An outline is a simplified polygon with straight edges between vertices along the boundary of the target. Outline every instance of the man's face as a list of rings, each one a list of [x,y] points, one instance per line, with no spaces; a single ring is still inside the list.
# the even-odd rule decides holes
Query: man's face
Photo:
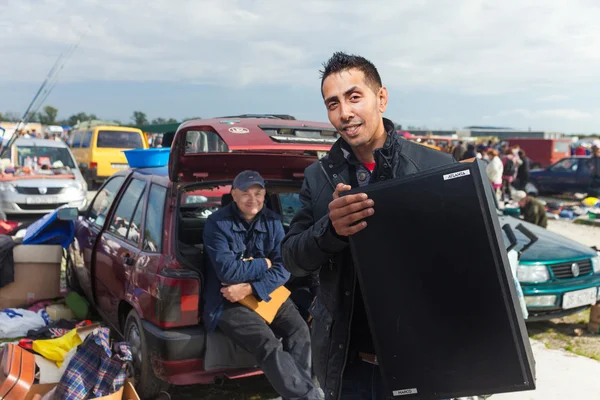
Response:
[[[234,189],[232,191],[232,196],[235,203],[245,218],[254,218],[262,209],[264,204],[265,194],[266,192],[264,188],[259,185],[253,185],[246,190]]]
[[[518,203],[520,207],[525,207],[525,206],[527,203],[527,197],[526,197],[522,199]]]
[[[342,136],[345,141],[352,147],[359,147],[367,145],[377,138],[379,134],[384,133],[382,118],[387,106],[388,96],[387,90],[383,87],[375,93],[371,87],[365,80],[364,73],[357,69],[351,69],[330,75],[323,81],[322,92],[327,111],[329,120]]]

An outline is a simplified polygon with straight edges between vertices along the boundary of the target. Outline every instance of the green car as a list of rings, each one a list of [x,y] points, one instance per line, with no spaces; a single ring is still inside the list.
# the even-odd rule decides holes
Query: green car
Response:
[[[529,239],[519,231],[515,229],[520,223],[538,237],[538,241],[521,254],[517,273],[518,279],[521,284],[529,315],[527,321],[537,321],[560,317],[579,312],[600,300],[600,260],[599,253],[593,248],[587,247],[575,241],[509,215],[504,215],[499,210],[499,218],[501,226],[510,225],[518,241],[517,250],[529,243]],[[504,233],[505,242],[508,248],[509,240]]]

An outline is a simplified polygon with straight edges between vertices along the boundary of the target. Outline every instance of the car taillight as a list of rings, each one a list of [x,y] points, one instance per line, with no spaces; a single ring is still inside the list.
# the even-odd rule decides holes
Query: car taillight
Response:
[[[158,325],[165,328],[194,325],[198,323],[199,317],[200,281],[198,274],[192,271],[186,270],[182,270],[164,269],[157,277],[155,289],[153,294],[154,304],[154,316]]]
[[[97,168],[98,164],[97,162],[90,162],[89,164],[89,168],[92,169],[93,169]]]

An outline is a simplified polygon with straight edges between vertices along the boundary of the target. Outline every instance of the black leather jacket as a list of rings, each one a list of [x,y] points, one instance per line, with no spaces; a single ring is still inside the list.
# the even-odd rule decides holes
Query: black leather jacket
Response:
[[[292,221],[290,229],[282,242],[282,255],[285,267],[295,276],[304,276],[318,271],[320,279],[319,294],[310,309],[313,320],[311,333],[314,370],[327,399],[338,399],[341,387],[341,379],[348,354],[347,350],[350,338],[350,326],[356,286],[356,277],[347,239],[337,236],[329,220],[328,205],[331,201],[335,186],[339,183],[351,184],[350,173],[350,163],[343,153],[351,150],[341,137],[332,147],[328,156],[306,168],[304,180],[300,195],[302,206]],[[371,182],[406,176],[424,170],[455,162],[451,155],[406,140],[398,135],[392,121],[384,118],[384,124],[388,137],[383,148],[374,151],[376,165]]]

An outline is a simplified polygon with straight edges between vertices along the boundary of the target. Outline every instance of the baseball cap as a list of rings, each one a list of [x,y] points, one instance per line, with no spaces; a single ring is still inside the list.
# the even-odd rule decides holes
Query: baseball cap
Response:
[[[514,201],[518,202],[527,197],[527,195],[525,191],[520,190],[515,192],[511,196]]]
[[[264,180],[258,172],[250,170],[246,170],[237,175],[234,180],[232,185],[232,189],[246,190],[250,187],[254,185],[258,185],[264,188],[265,184]]]

